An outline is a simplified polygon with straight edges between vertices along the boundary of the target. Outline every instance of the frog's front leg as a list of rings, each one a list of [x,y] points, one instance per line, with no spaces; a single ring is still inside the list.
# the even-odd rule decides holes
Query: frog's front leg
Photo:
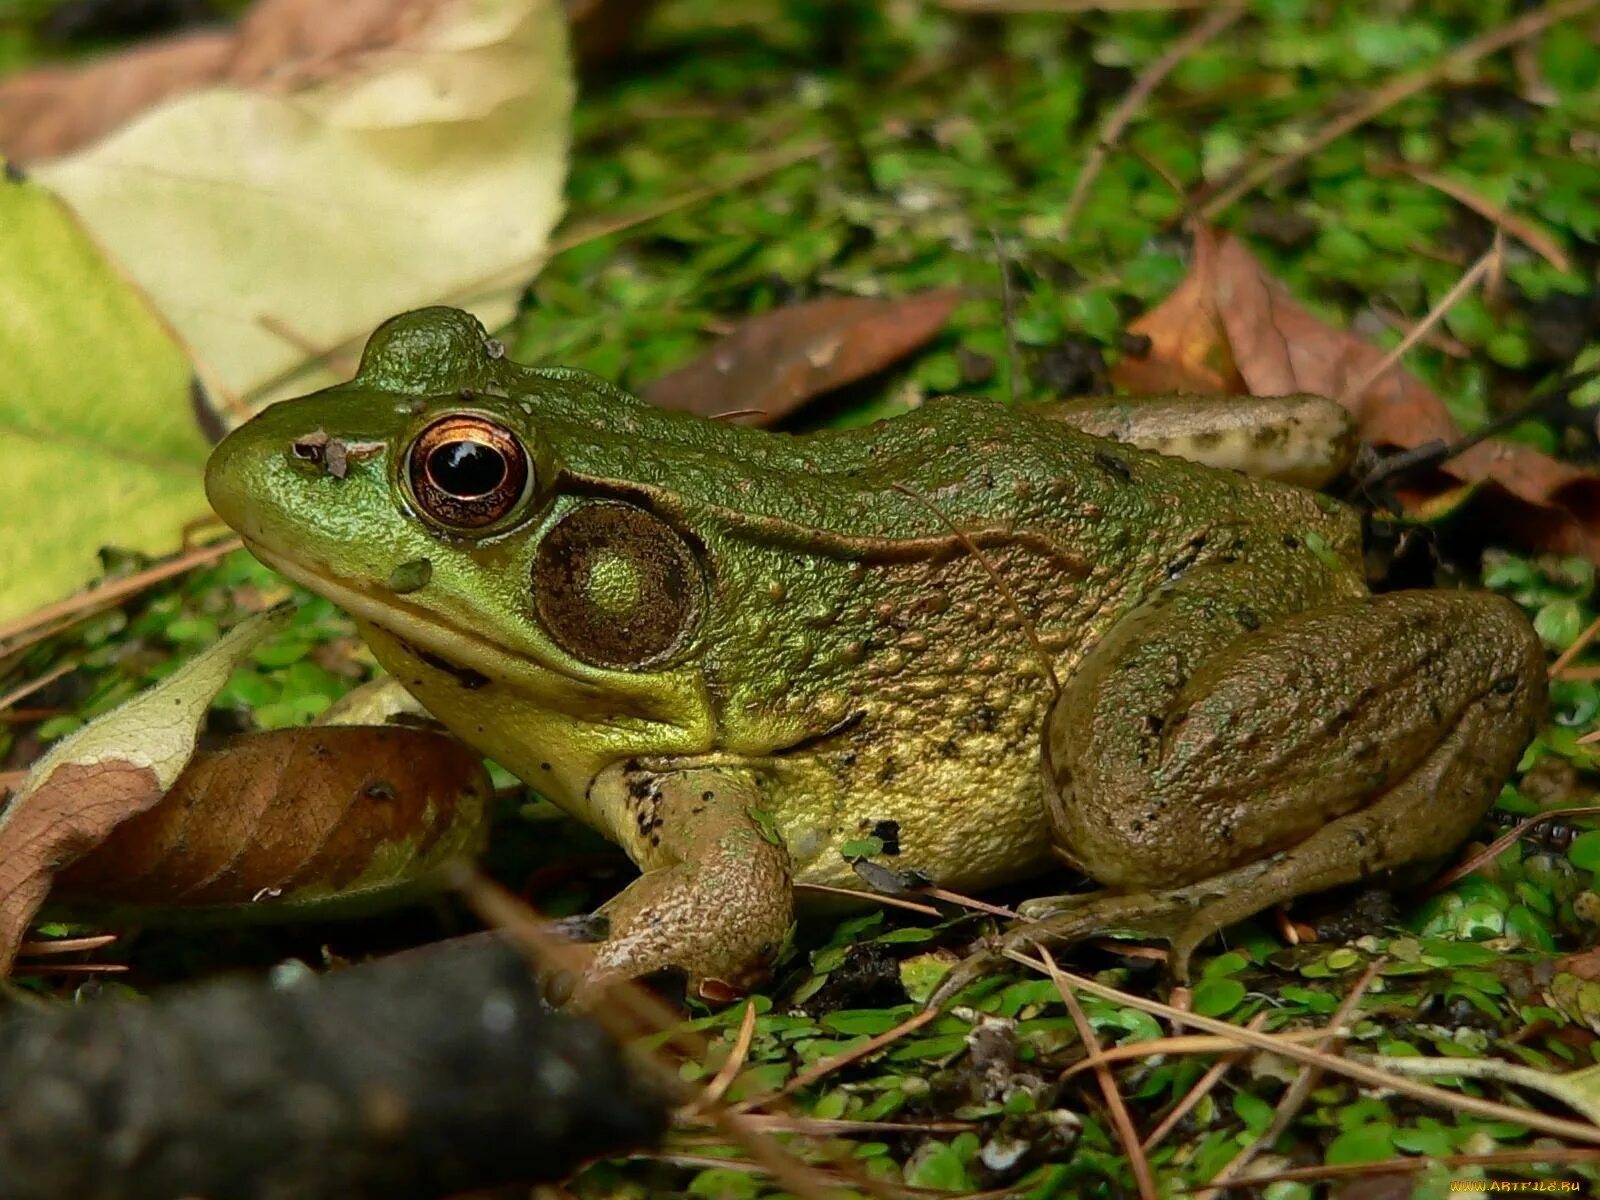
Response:
[[[1020,950],[1123,930],[1169,939],[1171,973],[1183,983],[1193,949],[1224,926],[1286,900],[1450,853],[1490,805],[1537,725],[1545,695],[1542,650],[1526,619],[1509,602],[1486,593],[1423,591],[1344,599],[1297,611],[1295,578],[1285,563],[1197,567],[1122,620],[1094,648],[1063,689],[1048,723],[1044,759],[1054,835],[1063,854],[1109,890],[1066,911],[1007,931],[1001,949]],[[1278,579],[1278,590],[1262,594],[1263,570]],[[945,996],[974,974],[971,968],[952,980]]]
[[[695,993],[715,998],[752,987],[771,965],[795,918],[788,852],[757,815],[757,793],[749,777],[713,769],[656,772],[636,764],[619,764],[600,774],[591,788],[591,798],[626,824],[622,839],[644,873],[600,910],[609,932],[597,946],[585,983],[640,977],[668,968],[682,969]]]

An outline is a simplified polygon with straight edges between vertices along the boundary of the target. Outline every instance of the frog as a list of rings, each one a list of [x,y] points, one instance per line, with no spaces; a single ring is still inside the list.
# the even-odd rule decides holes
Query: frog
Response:
[[[1172,980],[1186,982],[1195,950],[1228,925],[1306,894],[1391,875],[1449,856],[1493,802],[1545,712],[1544,652],[1527,619],[1511,601],[1482,590],[1370,591],[1357,510],[1302,483],[1339,467],[1326,446],[1351,441],[1342,408],[1313,396],[1227,405],[1170,397],[1146,406],[1126,397],[1018,404],[976,396],[935,398],[871,426],[791,433],[658,408],[581,369],[521,365],[467,312],[435,307],[395,316],[371,334],[352,380],[267,407],[216,446],[205,475],[210,504],[261,562],[347,611],[380,665],[438,723],[622,848],[641,873],[596,912],[587,983],[679,972],[702,997],[737,996],[769,973],[797,918],[797,897],[870,894],[868,867],[971,894],[1068,866],[1096,889],[1034,903],[969,962],[1121,932],[1165,940]],[[1234,469],[1251,446],[1276,452],[1291,483]]]

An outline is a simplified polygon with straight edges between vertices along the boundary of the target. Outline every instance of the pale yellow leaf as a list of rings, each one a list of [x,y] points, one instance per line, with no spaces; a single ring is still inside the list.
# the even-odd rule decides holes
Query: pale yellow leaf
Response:
[[[0,376],[0,507],[0,620],[10,619],[70,591],[99,573],[98,548],[110,544],[154,554],[178,549],[182,525],[207,513],[200,477],[208,450],[190,409],[190,368],[181,350],[142,296],[116,273],[59,201],[34,183],[0,179]]]
[[[208,385],[227,397],[247,396],[277,381],[271,397],[306,391],[347,375],[349,362],[293,375],[311,350],[347,345],[398,310],[461,299],[492,325],[509,316],[514,295],[532,274],[560,210],[573,85],[558,0],[447,0],[402,43],[352,57],[349,70],[283,90],[216,85],[169,99],[88,148],[37,167],[38,176],[70,202],[115,261],[145,289],[185,342]]]
[[[48,783],[51,773],[65,763],[85,766],[114,761],[151,770],[161,789],[169,788],[193,753],[199,726],[213,698],[256,645],[286,622],[290,609],[285,605],[245,620],[201,654],[184,663],[169,676],[61,740],[33,766],[19,796],[6,811],[7,817],[32,793]],[[0,817],[0,832],[6,821]]]

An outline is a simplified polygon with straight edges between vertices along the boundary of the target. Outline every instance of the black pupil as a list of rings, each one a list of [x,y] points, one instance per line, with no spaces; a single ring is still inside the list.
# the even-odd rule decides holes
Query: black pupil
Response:
[[[432,450],[428,460],[428,471],[434,483],[444,491],[456,497],[468,498],[482,496],[493,492],[506,478],[507,464],[499,451],[481,442],[470,440],[461,440],[447,443]]]

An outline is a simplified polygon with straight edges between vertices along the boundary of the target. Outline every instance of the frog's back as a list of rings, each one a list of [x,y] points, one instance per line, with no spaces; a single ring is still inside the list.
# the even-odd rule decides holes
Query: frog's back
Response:
[[[749,528],[765,539],[837,540],[842,554],[949,536],[951,523],[983,529],[1004,522],[1051,542],[1062,553],[1132,566],[1131,559],[1158,556],[1227,526],[1299,530],[1355,565],[1359,558],[1358,530],[1348,510],[1302,490],[1255,480],[1088,436],[1067,425],[984,398],[939,397],[904,415],[862,428],[793,435],[716,422],[654,408],[580,372],[542,370],[534,374],[560,377],[559,404],[541,401],[540,416],[554,418],[557,448],[573,476],[594,482],[626,480],[665,505],[706,520],[727,519],[729,529]],[[583,392],[602,389],[609,404],[596,404]]]

